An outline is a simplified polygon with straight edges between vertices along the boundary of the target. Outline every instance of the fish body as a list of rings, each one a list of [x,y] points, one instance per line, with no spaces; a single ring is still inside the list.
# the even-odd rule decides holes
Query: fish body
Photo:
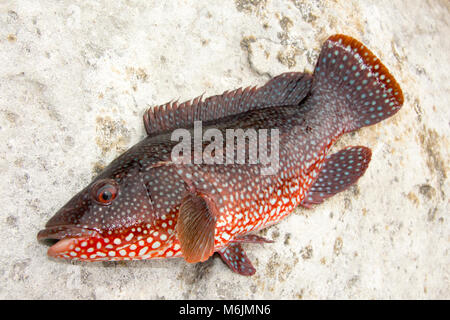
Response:
[[[88,186],[75,196],[48,221],[45,229],[39,232],[38,240],[54,239],[58,240],[48,251],[49,256],[87,261],[143,259],[181,257],[192,263],[205,261],[216,251],[232,270],[243,275],[253,275],[255,270],[242,248],[241,243],[261,243],[272,242],[252,233],[276,223],[286,217],[299,205],[307,208],[319,203],[354,184],[365,172],[371,157],[370,149],[360,146],[346,148],[332,155],[327,154],[330,148],[341,135],[378,122],[393,115],[401,108],[403,101],[401,89],[387,69],[366,47],[356,40],[344,35],[336,35],[329,38],[324,44],[313,74],[287,73],[279,75],[260,88],[239,89],[206,99],[198,98],[181,104],[173,103],[149,109],[143,117],[148,136],[112,162]],[[229,129],[277,131],[277,136],[270,136],[265,151],[277,149],[279,157],[276,171],[271,174],[264,174],[265,163],[248,163],[254,149],[247,145],[245,163],[226,163],[226,154],[213,156],[224,161],[207,164],[195,161],[195,149],[190,162],[181,163],[174,160],[172,152],[179,142],[173,140],[172,133],[178,128],[185,128],[189,133],[191,145],[195,145],[196,130],[194,121],[202,121],[202,129],[206,132],[211,129],[225,137]],[[238,138],[226,147],[227,152],[237,146]],[[202,150],[209,145],[203,142]]]

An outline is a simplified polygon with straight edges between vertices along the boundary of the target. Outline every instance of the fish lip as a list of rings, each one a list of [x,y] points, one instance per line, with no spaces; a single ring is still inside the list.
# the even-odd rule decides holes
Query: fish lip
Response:
[[[88,237],[99,237],[99,232],[95,229],[83,227],[78,227],[71,225],[59,225],[57,226],[51,226],[39,231],[37,235],[37,239],[40,243],[48,244],[55,240],[62,240],[67,238]]]
[[[94,237],[100,237],[98,231],[93,229],[88,228],[84,228],[67,225],[56,226],[48,227],[40,231],[37,236],[37,240],[42,243],[50,246],[47,251],[47,255],[55,258],[62,257],[63,253],[70,249],[73,245],[77,243],[78,241]]]
[[[57,258],[62,256],[60,255],[67,251],[70,250],[71,246],[75,242],[77,238],[72,238],[68,237],[70,238],[64,238],[58,241],[49,247],[47,251],[47,255],[50,257]]]

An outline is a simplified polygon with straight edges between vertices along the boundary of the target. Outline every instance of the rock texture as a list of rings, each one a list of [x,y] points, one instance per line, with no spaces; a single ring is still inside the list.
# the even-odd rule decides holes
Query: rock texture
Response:
[[[449,299],[449,171],[450,67],[450,7],[447,1],[285,1],[263,0],[209,1],[115,1],[29,1],[4,1],[0,5],[0,192],[0,298],[149,299],[265,298],[282,299],[388,298]],[[364,42],[388,67],[401,85],[405,96],[405,106],[396,116],[375,126],[360,130],[341,139],[333,151],[348,145],[365,145],[373,149],[372,163],[358,185],[310,210],[300,209],[279,224],[260,233],[275,240],[275,244],[244,246],[258,271],[252,278],[233,274],[217,256],[202,264],[190,265],[179,259],[121,263],[80,263],[50,260],[46,255],[47,248],[36,241],[36,233],[54,213],[112,159],[145,136],[141,116],[148,105],[160,104],[172,99],[189,99],[205,92],[206,96],[242,86],[261,84],[280,72],[312,70],[324,39],[335,33],[348,34]]]

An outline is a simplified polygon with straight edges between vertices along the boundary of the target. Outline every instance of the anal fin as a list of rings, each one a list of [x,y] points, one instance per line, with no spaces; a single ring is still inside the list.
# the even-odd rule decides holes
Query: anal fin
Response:
[[[326,199],[331,197],[336,194],[345,190],[355,183],[365,172],[371,159],[371,151],[369,148],[361,146],[355,146],[346,148],[328,157],[315,182],[313,183],[301,204],[304,207],[309,208],[314,204],[320,204]]]
[[[232,244],[218,251],[218,252],[225,263],[235,272],[241,275],[248,276],[253,275],[256,271],[251,262],[242,248],[241,244],[237,243],[236,244]]]

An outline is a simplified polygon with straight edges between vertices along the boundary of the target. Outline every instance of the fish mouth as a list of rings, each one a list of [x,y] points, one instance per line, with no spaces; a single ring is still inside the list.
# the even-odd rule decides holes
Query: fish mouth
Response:
[[[37,236],[37,240],[41,243],[50,246],[48,250],[47,254],[52,257],[60,257],[66,252],[72,249],[75,244],[81,241],[94,237],[99,238],[99,234],[96,230],[65,225],[60,226],[48,227],[40,231]]]

